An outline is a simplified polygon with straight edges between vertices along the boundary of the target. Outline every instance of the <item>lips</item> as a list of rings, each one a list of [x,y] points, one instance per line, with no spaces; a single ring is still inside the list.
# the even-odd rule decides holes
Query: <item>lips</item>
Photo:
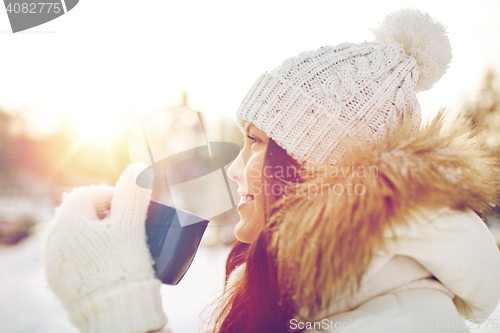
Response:
[[[251,194],[238,192],[240,195],[240,200],[236,210],[238,210],[242,209],[242,208],[250,203],[254,200],[254,196]]]

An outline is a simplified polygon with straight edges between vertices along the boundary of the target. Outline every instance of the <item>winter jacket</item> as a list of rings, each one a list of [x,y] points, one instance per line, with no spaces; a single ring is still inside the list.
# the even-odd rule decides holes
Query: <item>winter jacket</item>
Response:
[[[417,131],[413,131],[404,126],[389,128],[385,138],[371,146],[359,141],[351,145],[347,141],[348,153],[338,165],[359,166],[376,166],[377,177],[360,177],[352,179],[365,187],[366,193],[357,196],[332,195],[310,199],[307,195],[299,194],[285,195],[277,201],[265,230],[273,230],[271,243],[278,251],[272,255],[285,256],[276,263],[285,263],[285,267],[278,267],[286,278],[288,266],[298,265],[304,270],[305,281],[296,276],[289,280],[302,292],[301,284],[314,283],[314,292],[332,300],[329,305],[310,315],[304,315],[309,305],[307,297],[297,297],[294,306],[299,310],[290,322],[290,330],[305,328],[302,332],[427,332],[466,332],[469,325],[463,319],[479,322],[489,316],[500,300],[500,253],[492,235],[483,221],[475,212],[486,213],[492,204],[498,202],[500,174],[497,162],[482,144],[481,137],[472,133],[465,123],[458,121],[445,129],[439,116],[435,122]],[[228,286],[245,276],[245,264],[234,269],[228,280]],[[354,293],[340,293],[347,282],[359,279],[361,283]],[[298,213],[300,209],[312,212],[322,212],[320,219],[309,219]],[[346,180],[331,176],[325,183],[331,185]],[[310,241],[313,227],[321,232],[314,242]],[[141,315],[150,316],[147,312],[129,307]],[[171,332],[167,327],[162,332]],[[322,280],[315,277],[327,277]]]
[[[482,220],[473,211],[460,212],[444,208],[427,214],[427,221],[414,221],[408,229],[401,228],[397,233],[397,239],[388,232],[386,241],[387,250],[380,253],[380,257],[402,256],[413,259],[420,264],[429,272],[428,276],[397,286],[397,278],[393,286],[386,281],[391,278],[388,264],[383,266],[364,283],[369,284],[370,279],[374,280],[369,299],[362,299],[360,304],[353,303],[352,307],[341,312],[337,311],[334,306],[309,321],[322,323],[327,332],[422,332],[453,331],[454,326],[457,332],[466,332],[471,323],[464,321],[472,319],[479,324],[481,319],[487,319],[500,301],[500,253],[491,233]],[[318,330],[311,329],[304,332],[317,332]]]
[[[481,219],[473,211],[460,212],[445,208],[428,212],[412,221],[409,228],[400,228],[394,233],[386,232],[387,249],[376,254],[358,292],[351,296],[334,302],[331,307],[317,314],[312,318],[298,317],[290,320],[290,329],[313,328],[303,331],[307,333],[318,332],[438,332],[442,331],[467,332],[471,324],[471,319],[480,324],[480,319],[487,319],[500,300],[500,252],[490,231]],[[245,263],[235,269],[228,280],[228,285],[231,285],[244,275]]]

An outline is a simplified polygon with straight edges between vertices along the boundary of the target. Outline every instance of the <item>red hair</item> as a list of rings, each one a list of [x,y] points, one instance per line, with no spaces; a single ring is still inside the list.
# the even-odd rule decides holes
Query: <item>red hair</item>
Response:
[[[220,307],[220,313],[216,322],[216,333],[237,333],[288,332],[288,323],[293,313],[292,307],[283,299],[277,277],[276,265],[274,257],[268,250],[272,234],[272,227],[266,222],[265,226],[252,244],[243,243],[236,241],[233,246],[226,263],[226,286],[229,275],[240,264],[247,263],[243,277],[233,285],[231,289],[225,291]],[[276,144],[273,139],[269,140],[264,162],[264,168],[273,170],[268,178],[269,172],[262,172],[263,193],[272,193],[264,198],[265,203],[266,221],[268,221],[273,203],[283,194],[276,194],[271,190],[275,184],[285,185],[289,182],[300,182],[301,179],[297,170],[300,166],[297,161],[288,155],[285,150]],[[277,177],[280,170],[283,176],[283,170],[287,170],[286,174],[282,177]]]

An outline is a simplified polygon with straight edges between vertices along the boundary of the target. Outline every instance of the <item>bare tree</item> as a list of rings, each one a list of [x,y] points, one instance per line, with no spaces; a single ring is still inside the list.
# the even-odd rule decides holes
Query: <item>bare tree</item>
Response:
[[[485,76],[480,90],[475,100],[469,103],[466,112],[471,117],[472,125],[478,126],[482,129],[486,131],[487,137],[487,143],[500,159],[500,83],[494,70],[490,69]],[[495,213],[484,217],[485,221],[492,232],[500,248],[500,206],[495,206]]]
[[[485,76],[477,97],[467,108],[468,114],[472,116],[472,123],[483,128],[487,133],[488,136],[487,143],[494,151],[500,154],[500,84],[494,70],[490,69]]]

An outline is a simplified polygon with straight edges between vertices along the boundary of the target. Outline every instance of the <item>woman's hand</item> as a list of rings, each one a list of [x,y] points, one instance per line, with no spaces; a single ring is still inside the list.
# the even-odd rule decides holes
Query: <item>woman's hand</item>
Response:
[[[77,188],[65,195],[62,204],[57,208],[44,242],[43,258],[48,284],[67,310],[71,322],[82,332],[117,332],[121,333],[134,332],[142,333],[161,329],[168,321],[162,310],[160,292],[161,281],[155,278],[153,263],[147,244],[145,225],[151,190],[137,187],[133,170],[144,166],[136,163],[129,166],[120,177],[115,188],[103,184]]]

